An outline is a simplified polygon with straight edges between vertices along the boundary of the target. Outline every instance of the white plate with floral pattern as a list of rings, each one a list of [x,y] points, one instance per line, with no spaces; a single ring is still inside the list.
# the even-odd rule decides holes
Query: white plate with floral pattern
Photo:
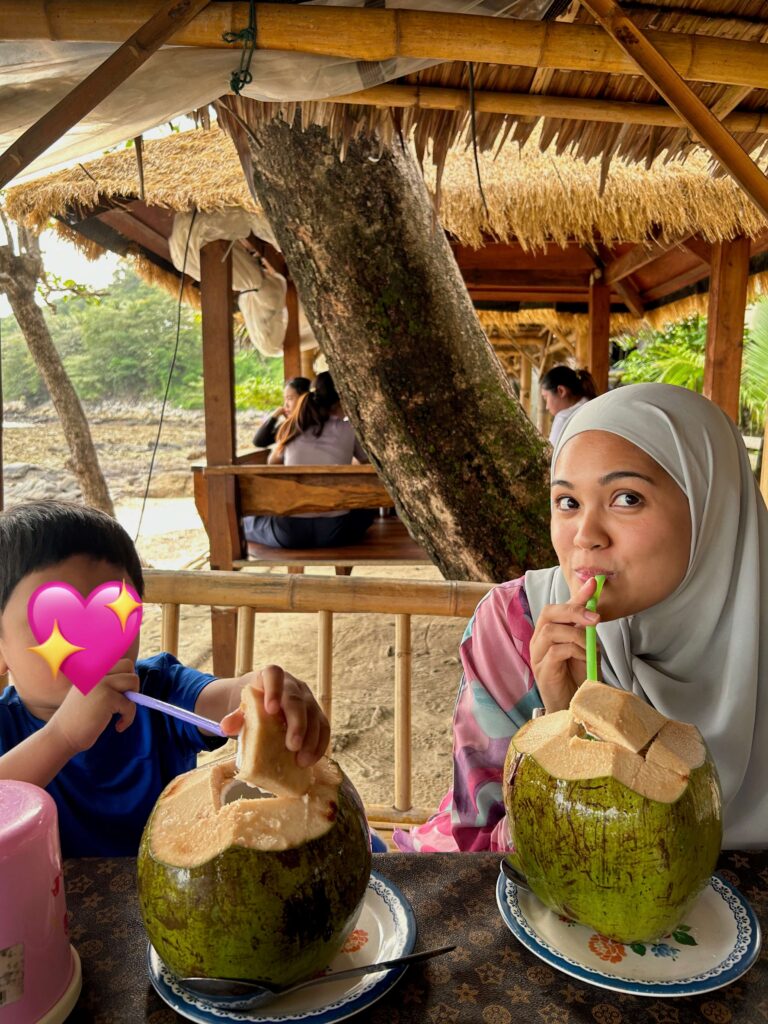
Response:
[[[673,934],[656,943],[636,943],[627,945],[608,939],[549,910],[532,893],[520,889],[501,872],[497,884],[497,902],[502,918],[519,941],[549,965],[577,979],[599,987],[637,995],[658,997],[689,996],[725,987],[749,970],[759,955],[761,940],[759,924],[750,906],[740,893],[716,874]]]
[[[260,1011],[246,1012],[223,1009],[181,988],[150,943],[148,950],[149,979],[161,998],[179,1014],[199,1024],[221,1024],[228,1021],[280,1024],[295,1021],[328,1024],[346,1019],[376,1001],[392,987],[407,968],[400,967],[339,982],[330,982],[286,996],[271,1003]],[[416,937],[416,923],[411,906],[398,888],[374,871],[371,876],[358,920],[344,947],[330,965],[329,970],[340,971],[357,965],[390,959],[412,952]]]

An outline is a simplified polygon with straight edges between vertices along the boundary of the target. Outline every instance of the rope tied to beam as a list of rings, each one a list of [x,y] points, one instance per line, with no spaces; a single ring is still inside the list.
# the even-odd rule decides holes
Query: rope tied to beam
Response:
[[[230,88],[234,93],[239,95],[244,87],[251,83],[253,78],[250,68],[256,44],[257,33],[256,22],[256,0],[249,0],[249,21],[247,27],[235,32],[225,32],[222,37],[225,42],[231,43],[242,42],[242,47],[239,67],[232,72],[230,82]]]

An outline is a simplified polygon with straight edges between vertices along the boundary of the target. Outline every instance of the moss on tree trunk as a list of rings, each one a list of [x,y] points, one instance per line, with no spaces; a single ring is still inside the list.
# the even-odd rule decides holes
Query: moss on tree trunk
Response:
[[[381,151],[379,141],[362,138],[349,146],[343,159],[325,130],[314,125],[304,132],[280,119],[253,126],[246,147],[241,127],[224,117],[252,174],[253,191],[266,212],[350,418],[367,453],[395,498],[398,512],[447,578],[500,581],[554,560],[549,538],[549,448],[527,419],[481,327],[415,161],[401,148]]]

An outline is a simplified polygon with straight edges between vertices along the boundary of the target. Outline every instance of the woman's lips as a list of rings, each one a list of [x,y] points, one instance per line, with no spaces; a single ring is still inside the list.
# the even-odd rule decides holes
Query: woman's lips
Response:
[[[595,568],[579,568],[574,570],[576,576],[583,582],[585,582],[599,575],[603,575],[607,581],[616,577],[616,572],[597,567]]]

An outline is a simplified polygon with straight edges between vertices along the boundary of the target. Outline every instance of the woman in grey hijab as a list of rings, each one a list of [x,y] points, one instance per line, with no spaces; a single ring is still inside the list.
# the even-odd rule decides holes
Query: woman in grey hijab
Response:
[[[500,782],[509,739],[542,703],[549,712],[565,708],[585,676],[585,626],[597,623],[603,681],[643,696],[665,716],[697,725],[717,764],[723,792],[725,847],[736,848],[768,845],[768,512],[756,484],[741,435],[721,410],[702,396],[667,384],[639,384],[618,389],[583,405],[568,423],[556,445],[552,465],[552,537],[559,564],[494,587],[478,606],[460,647],[463,675],[454,713],[454,783],[433,819],[407,833],[394,833],[400,849],[429,851],[504,849],[508,840]],[[598,573],[607,576],[596,615],[585,609]]]
[[[723,790],[726,847],[765,845],[768,838],[768,513],[752,472],[744,444],[735,426],[717,406],[693,392],[663,384],[641,384],[614,390],[580,409],[563,432],[553,457],[552,534],[560,566],[526,573],[525,588],[536,629],[531,642],[531,660],[539,691],[549,711],[568,704],[567,658],[554,667],[553,648],[583,635],[583,605],[593,589],[589,571],[608,570],[597,629],[603,680],[643,696],[664,715],[697,725],[716,761]],[[655,508],[663,518],[656,538],[647,517]],[[666,480],[674,483],[665,512],[661,514]],[[645,526],[638,525],[642,503],[645,507]],[[582,665],[572,668],[583,681]]]

